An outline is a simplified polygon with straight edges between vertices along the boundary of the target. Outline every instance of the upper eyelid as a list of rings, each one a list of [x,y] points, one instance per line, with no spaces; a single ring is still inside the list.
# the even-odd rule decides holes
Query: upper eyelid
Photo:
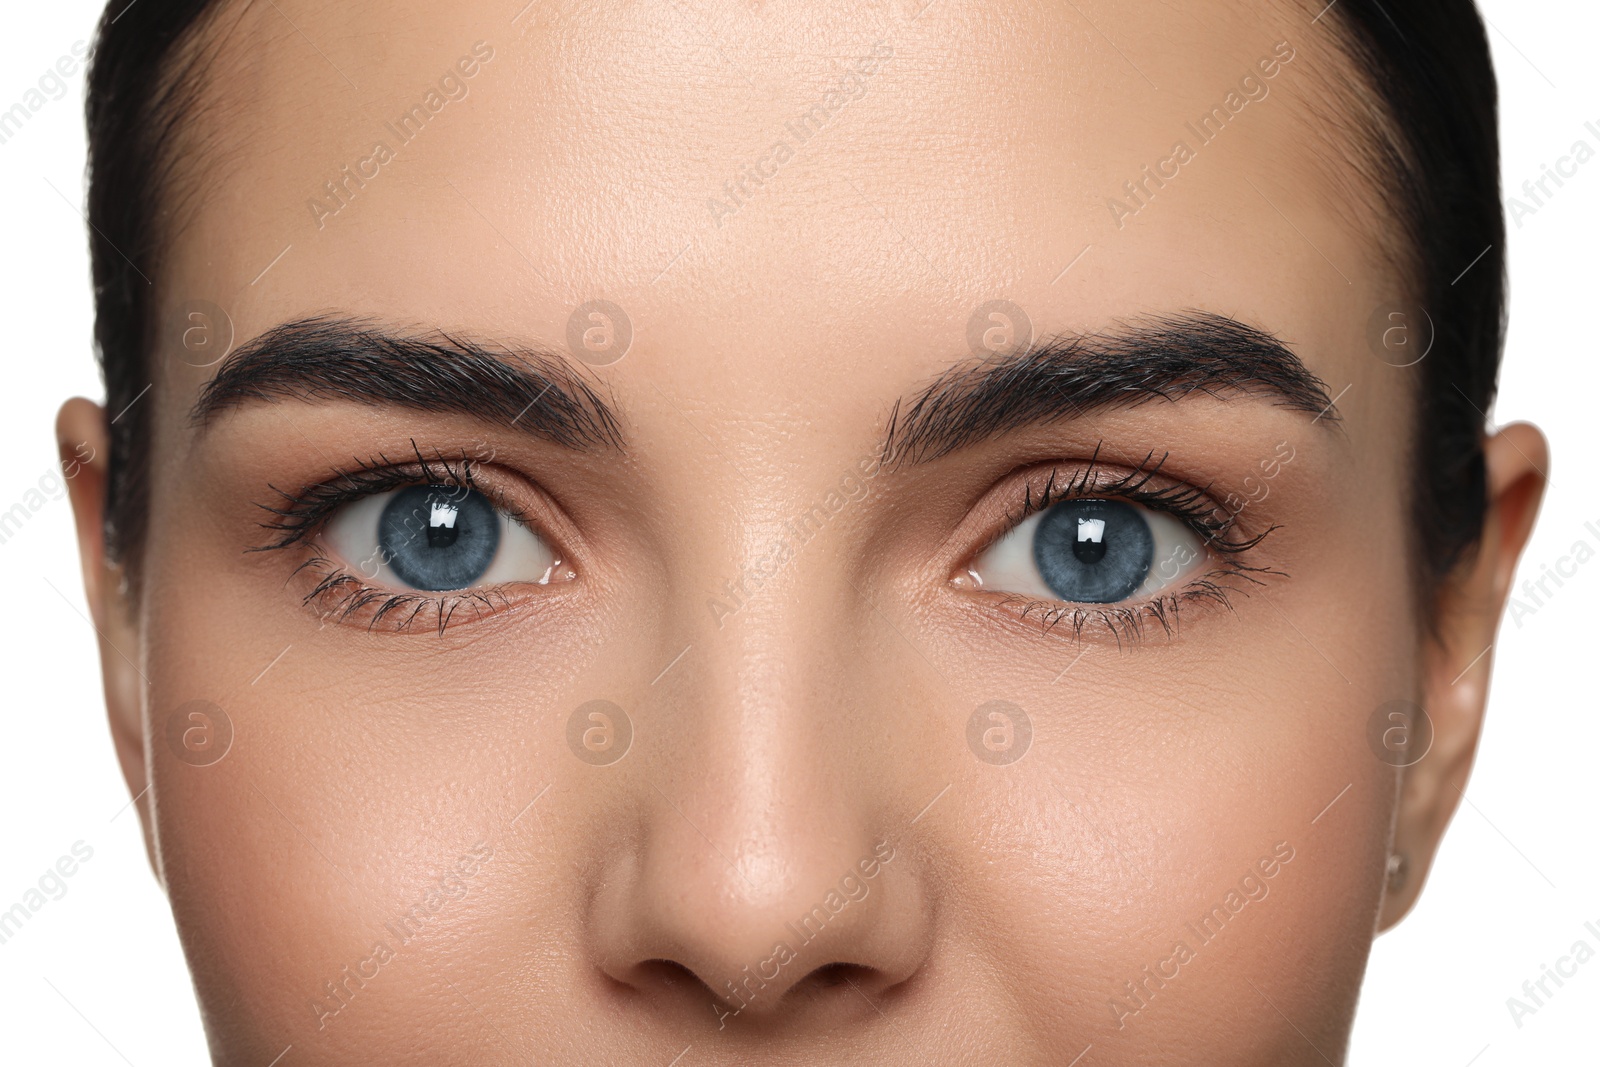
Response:
[[[494,476],[494,466],[471,456],[446,455],[432,460],[412,460],[390,463],[382,456],[376,461],[359,462],[354,472],[343,469],[320,482],[306,484],[293,493],[273,487],[286,501],[284,506],[256,505],[281,520],[259,523],[265,528],[283,533],[269,544],[253,546],[250,551],[277,549],[311,541],[339,509],[363,499],[415,485],[430,484],[464,486],[482,493],[496,508],[544,539],[556,542],[546,523],[542,523],[516,502]],[[358,486],[339,486],[340,479],[364,482]],[[434,477],[441,466],[451,476],[443,478]],[[487,468],[488,478],[479,474]]]
[[[1210,483],[1203,487],[1161,471],[1170,453],[1153,465],[1135,467],[1101,461],[1099,447],[1089,459],[1076,461],[1059,460],[1033,464],[1020,473],[1014,473],[1006,491],[1016,503],[1008,506],[1003,523],[981,541],[977,548],[965,554],[969,562],[1017,529],[1027,519],[1064,500],[1093,496],[1124,498],[1137,505],[1166,513],[1189,526],[1211,547],[1238,526],[1236,514],[1205,529],[1193,520],[1202,507],[1163,507],[1162,494],[1172,494],[1210,504],[1209,514],[1230,514],[1212,494]],[[1265,536],[1263,531],[1238,548],[1248,548]],[[1034,497],[1035,487],[1043,495],[1050,486],[1054,494],[1042,500]],[[1058,475],[1072,467],[1069,477],[1063,480]],[[1234,545],[1224,539],[1222,546],[1231,549]],[[1149,464],[1153,451],[1147,454],[1145,464]]]

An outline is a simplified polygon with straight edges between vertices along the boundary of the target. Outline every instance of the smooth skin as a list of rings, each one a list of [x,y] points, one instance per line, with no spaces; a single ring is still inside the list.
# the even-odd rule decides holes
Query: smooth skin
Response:
[[[155,434],[143,596],[133,603],[102,547],[108,412],[84,398],[65,403],[56,429],[72,492],[115,745],[191,965],[216,1062],[485,1064],[1317,1064],[1342,1061],[1371,939],[1411,908],[1468,776],[1484,712],[1497,621],[1546,482],[1547,444],[1531,425],[1508,425],[1486,439],[1491,504],[1480,547],[1431,603],[1414,603],[1408,488],[1415,374],[1374,358],[1366,325],[1403,287],[1380,236],[1392,231],[1325,118],[1347,65],[1312,9],[1215,1],[1175,5],[548,5],[231,3],[205,33],[208,106],[188,120],[170,251],[155,273],[161,324],[179,323],[193,299],[223,307],[241,344],[282,322],[320,313],[562,352],[572,309],[598,297],[624,308],[636,335],[623,360],[578,370],[618,409],[627,449],[573,453],[494,421],[316,398],[243,403],[201,429],[187,415],[208,378],[163,327],[149,394]],[[1227,315],[1281,338],[1339,400],[1324,420],[1255,398],[1193,395],[1029,427],[916,466],[885,467],[735,613],[710,608],[782,532],[876,451],[895,402],[964,360],[973,309],[1000,297],[1027,309],[1040,336],[1195,310]],[[361,460],[403,456],[422,450],[480,455],[562,551],[571,580],[507,588],[497,610],[400,632],[326,611],[289,551],[262,552],[261,505]],[[1294,450],[1239,522],[1270,533],[1249,558],[1274,572],[1219,603],[1184,603],[1175,632],[1049,627],[962,576],[1050,469],[1170,453],[1164,472],[1219,499],[1250,494],[1282,441]],[[1295,58],[1132,219],[1106,205],[1282,41]],[[335,214],[318,219],[315,198],[481,40],[494,57]],[[854,98],[730,213],[707,206],[880,41],[891,51]],[[1377,759],[1366,738],[1375,711],[1394,699],[1423,704],[1436,732],[1428,755],[1403,771]],[[581,761],[566,740],[574,709],[601,698],[626,710],[632,747],[610,766]],[[977,759],[966,734],[974,709],[998,699],[1027,710],[1032,747],[1006,766]],[[223,708],[234,739],[217,763],[185,762],[166,738],[171,714],[195,699]],[[773,973],[774,944],[850,875],[866,888]],[[1220,902],[1230,917],[1204,942],[1191,927]],[[728,982],[773,974],[739,1009]],[[427,917],[402,945],[392,927],[419,904]],[[1386,893],[1389,853],[1405,854],[1407,878]]]

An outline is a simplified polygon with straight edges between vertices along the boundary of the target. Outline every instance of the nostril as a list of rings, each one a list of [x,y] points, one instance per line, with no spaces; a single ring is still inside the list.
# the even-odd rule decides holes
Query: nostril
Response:
[[[625,983],[637,992],[653,991],[675,997],[706,998],[731,1004],[742,1009],[754,1006],[757,1000],[765,1000],[775,1008],[776,1000],[754,995],[767,990],[766,984],[761,982],[761,990],[752,990],[729,982],[724,992],[720,994],[694,970],[671,959],[656,958],[641,961],[631,968]],[[801,1000],[831,999],[841,991],[877,991],[881,972],[869,966],[843,962],[835,962],[816,967],[782,992],[778,999],[793,998]]]
[[[873,972],[872,968],[850,963],[836,962],[818,967],[800,983],[800,987],[813,987],[819,989],[830,989],[850,985],[858,986],[869,981]]]
[[[790,992],[819,1008],[825,1005],[836,1011],[846,1011],[853,1007],[858,1010],[877,1010],[895,995],[899,983],[878,968],[852,963],[836,962],[819,967],[800,980]]]
[[[663,988],[681,993],[685,991],[696,994],[713,995],[707,985],[690,969],[670,959],[652,959],[639,962],[634,969],[633,982],[636,988]]]

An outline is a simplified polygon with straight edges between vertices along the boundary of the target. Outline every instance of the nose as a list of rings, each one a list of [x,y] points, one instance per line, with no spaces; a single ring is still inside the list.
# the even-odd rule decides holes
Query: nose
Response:
[[[918,970],[926,951],[921,920],[924,905],[915,880],[893,866],[910,863],[902,848],[888,839],[841,835],[804,849],[796,838],[815,835],[810,827],[768,825],[768,841],[728,849],[694,826],[671,797],[663,795],[665,814],[630,875],[609,883],[594,902],[605,973],[648,997],[687,1006],[690,1011],[712,1011],[724,1025],[731,1016],[766,1018],[818,1009],[836,1011],[852,1003],[868,1009]]]
[[[930,950],[930,902],[909,838],[910,822],[895,799],[896,768],[882,765],[893,754],[861,742],[862,703],[873,704],[872,681],[848,678],[848,652],[831,653],[847,620],[819,613],[815,632],[806,633],[806,614],[789,601],[781,624],[753,604],[740,629],[720,632],[683,662],[665,706],[651,712],[663,737],[657,758],[634,765],[650,779],[632,789],[636,803],[631,843],[609,856],[590,904],[590,929],[603,971],[613,980],[673,1011],[714,1014],[721,1025],[768,1025],[795,1018],[845,1020],[874,1014],[923,967]]]

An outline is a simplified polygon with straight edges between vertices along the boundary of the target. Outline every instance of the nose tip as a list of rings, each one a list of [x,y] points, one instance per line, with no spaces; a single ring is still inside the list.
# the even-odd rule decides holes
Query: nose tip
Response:
[[[655,835],[628,871],[614,870],[593,901],[604,973],[644,996],[694,1012],[714,1011],[725,1026],[729,1017],[770,1018],[857,1005],[864,1010],[917,972],[927,952],[923,900],[906,858],[887,838],[835,841],[804,859],[792,848],[782,857],[751,851],[731,855],[690,829],[691,841],[671,832]]]

